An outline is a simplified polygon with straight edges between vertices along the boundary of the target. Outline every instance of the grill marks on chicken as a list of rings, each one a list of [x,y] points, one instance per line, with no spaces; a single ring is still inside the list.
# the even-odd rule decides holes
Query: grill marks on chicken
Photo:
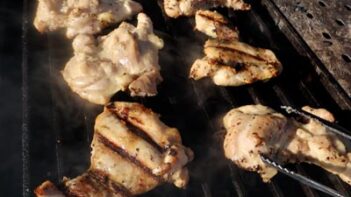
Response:
[[[205,44],[204,49],[205,57],[201,59],[196,60],[192,66],[190,72],[190,78],[197,80],[206,77],[211,77],[216,85],[225,86],[239,86],[247,84],[250,84],[259,80],[267,80],[278,75],[282,69],[282,65],[276,57],[273,52],[267,49],[256,48],[236,40],[228,40],[210,39]]]
[[[250,5],[243,2],[245,1],[242,0],[164,0],[164,8],[166,13],[169,17],[176,18],[180,16],[191,16],[195,14],[197,10],[206,9],[210,9],[216,7],[224,7],[231,8],[235,10],[248,10],[250,9]]]
[[[251,171],[257,171],[265,182],[269,181],[277,172],[277,170],[265,164],[260,158],[261,154],[283,163],[297,163],[304,162],[317,165],[332,173],[337,175],[346,183],[351,184],[351,154],[340,139],[320,124],[312,120],[306,123],[299,122],[294,119],[286,117],[265,106],[257,105],[249,105],[234,109],[227,113],[223,120],[227,133],[225,137],[223,148],[224,148],[225,156],[241,168]],[[324,109],[315,109],[308,107],[303,107],[304,110],[329,121],[334,121],[333,115]]]
[[[118,102],[114,103],[114,107],[109,106],[107,107],[116,114],[118,118],[128,123],[137,128],[155,142],[159,146],[152,146],[155,148],[143,148],[143,144],[139,149],[148,151],[140,154],[140,157],[145,157],[138,160],[145,162],[144,165],[150,169],[152,169],[152,173],[163,178],[163,179],[173,183],[178,187],[185,187],[188,180],[188,172],[186,168],[183,168],[187,162],[191,161],[193,157],[192,151],[181,144],[181,137],[178,130],[174,128],[170,128],[159,120],[159,116],[141,105],[133,103]],[[126,143],[122,145],[126,148],[124,149],[130,148],[130,151],[133,151],[134,147],[128,147],[133,143]],[[144,142],[148,142],[147,138]]]
[[[63,193],[67,196],[87,197],[104,196],[122,197],[131,196],[130,192],[125,189],[122,185],[117,184],[110,179],[104,172],[96,170],[89,170],[77,178],[70,180],[65,180],[63,189]]]
[[[205,57],[196,60],[191,67],[189,77],[198,80],[207,77],[211,77],[214,83],[221,86],[239,86],[253,83],[260,80],[267,80],[276,76],[281,72],[282,68],[281,64],[272,51],[267,49],[257,48],[241,42],[239,42],[238,37],[239,33],[236,28],[230,28],[229,23],[223,16],[216,12],[200,10],[196,12],[195,20],[196,22],[196,29],[215,39],[210,39],[205,43],[204,48]]]
[[[200,10],[196,12],[195,19],[196,26],[195,27],[197,30],[213,38],[217,38],[221,40],[238,40],[238,35],[239,33],[237,29],[233,27],[231,29],[229,26],[229,21],[224,17],[220,14],[214,11]]]
[[[142,10],[142,6],[140,4],[130,0],[38,0],[38,6],[34,23],[35,27],[41,32],[52,31],[63,28],[67,28],[66,34],[68,38],[73,38],[77,35],[82,34],[87,34],[91,35],[99,32],[104,28],[128,18],[136,14]]]
[[[79,35],[73,40],[74,56],[70,59],[62,73],[64,78],[73,91],[80,95],[83,98],[93,103],[100,104],[104,104],[108,103],[113,94],[119,91],[129,91],[132,96],[153,96],[157,94],[157,84],[163,80],[160,74],[160,67],[158,63],[158,52],[163,46],[163,40],[156,36],[153,32],[153,28],[151,20],[145,14],[141,13],[138,16],[138,22],[137,27],[125,22],[121,23],[119,27],[107,35],[96,40],[93,36],[85,35]]]
[[[188,181],[188,172],[185,166],[193,157],[192,151],[181,144],[181,139],[178,131],[174,128],[170,128],[160,121],[158,115],[141,105],[136,103],[116,102],[110,104],[105,108],[104,112],[97,117],[92,145],[91,165],[88,171],[76,178],[64,181],[61,193],[70,196],[104,196],[108,194],[112,196],[126,196],[137,195],[148,191],[163,183],[167,182],[172,183],[176,186],[181,188],[185,187]],[[59,189],[46,189],[49,188],[55,188],[53,184],[49,182],[45,182],[35,190],[38,196],[50,196],[51,193],[59,193]]]

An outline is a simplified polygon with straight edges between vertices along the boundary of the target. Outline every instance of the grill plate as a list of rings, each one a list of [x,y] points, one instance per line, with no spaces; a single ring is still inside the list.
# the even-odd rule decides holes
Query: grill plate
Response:
[[[193,19],[183,18],[175,20],[162,17],[162,12],[155,1],[140,1],[143,5],[146,13],[150,15],[160,36],[165,40],[165,47],[160,54],[160,64],[164,81],[159,87],[159,93],[156,97],[141,99],[133,99],[123,94],[117,94],[114,99],[132,100],[140,102],[162,115],[161,119],[167,124],[179,128],[185,145],[192,148],[195,153],[195,160],[189,165],[191,180],[186,190],[179,190],[169,185],[164,185],[142,196],[255,196],[259,195],[264,196],[326,196],[281,175],[277,175],[270,184],[264,184],[257,174],[241,170],[223,158],[221,147],[221,126],[220,121],[223,114],[232,108],[247,104],[260,103],[276,108],[281,104],[287,104],[299,107],[307,104],[317,107],[324,107],[332,111],[343,126],[351,128],[346,121],[348,112],[343,111],[340,102],[336,102],[321,82],[315,68],[306,57],[300,55],[281,32],[264,8],[258,3],[253,3],[253,10],[249,12],[232,12],[224,9],[218,10],[229,16],[232,22],[238,25],[242,40],[255,46],[272,49],[284,65],[284,70],[281,76],[266,83],[258,83],[248,86],[231,88],[215,87],[209,79],[194,81],[188,79],[188,71],[194,59],[201,56],[202,46],[206,38],[198,32],[193,32]],[[72,54],[71,43],[65,39],[62,32],[40,35],[31,24],[36,4],[32,3],[24,6],[24,16],[29,22],[23,22],[23,56],[22,60],[23,78],[23,122],[25,126],[22,131],[23,171],[23,196],[33,196],[32,190],[47,178],[58,183],[63,176],[74,177],[82,173],[89,165],[90,145],[94,121],[97,114],[101,112],[102,107],[89,104],[71,92],[63,80],[60,71]],[[306,165],[296,165],[296,170],[338,190],[349,197],[350,187],[335,177],[314,166]],[[19,194],[14,190],[12,194]]]

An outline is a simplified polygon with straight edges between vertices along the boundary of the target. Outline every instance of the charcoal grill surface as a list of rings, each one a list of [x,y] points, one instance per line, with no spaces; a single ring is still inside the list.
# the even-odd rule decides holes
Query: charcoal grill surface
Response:
[[[257,2],[253,3],[253,10],[249,12],[234,12],[223,9],[217,10],[230,17],[231,21],[239,27],[242,40],[255,46],[272,49],[285,66],[282,75],[265,83],[261,82],[248,86],[227,88],[214,86],[209,79],[195,81],[188,79],[189,67],[195,59],[202,56],[202,47],[206,37],[198,32],[193,31],[194,20],[189,18],[169,19],[164,17],[156,1],[145,0],[140,2],[144,5],[144,11],[151,16],[158,34],[165,40],[165,47],[160,53],[160,63],[164,80],[159,87],[159,94],[155,97],[141,99],[128,97],[124,93],[115,95],[114,100],[133,100],[141,103],[161,114],[161,119],[167,124],[180,130],[184,144],[195,151],[195,159],[189,166],[191,180],[186,190],[180,190],[166,184],[142,196],[203,196],[207,197],[218,196],[290,196],[326,196],[279,174],[268,184],[264,184],[257,174],[241,170],[224,159],[221,148],[221,138],[222,134],[221,117],[232,108],[247,104],[259,103],[277,108],[282,104],[300,107],[304,105],[327,108],[335,114],[341,125],[350,129],[351,125],[347,120],[350,116],[349,111],[343,110],[322,84],[309,59],[299,54],[277,27],[267,11]],[[1,190],[1,196],[33,196],[33,189],[46,179],[59,183],[65,175],[72,178],[82,173],[89,166],[90,146],[95,116],[102,112],[102,107],[90,104],[73,93],[64,82],[60,72],[67,61],[72,55],[71,42],[64,37],[63,32],[44,34],[39,34],[32,25],[36,1],[24,1],[23,13],[20,7],[15,11],[23,14],[23,19],[28,19],[28,23],[24,20],[19,19],[19,25],[23,24],[23,29],[15,29],[20,35],[22,31],[22,43],[16,43],[22,47],[22,56],[15,56],[14,63],[23,66],[14,68],[22,75],[22,102],[22,110],[14,105],[15,110],[22,112],[22,129],[16,127],[18,133],[13,133],[18,149],[6,154],[6,149],[10,142],[4,141],[0,150],[5,155],[22,154],[22,165],[18,165],[19,158],[13,162],[13,168],[18,169],[6,172],[1,166],[4,176],[0,177],[1,183],[12,185]],[[318,167],[303,164],[290,166],[295,170],[337,190],[346,196],[350,196],[350,187],[333,175],[326,173]],[[0,76],[9,72],[10,62]],[[2,132],[4,139],[13,139]],[[8,76],[8,79],[16,78],[21,75]],[[10,36],[12,32],[6,31],[6,35]],[[22,141],[21,150],[19,142],[20,138]],[[4,168],[10,168],[9,163]],[[14,50],[10,54],[17,54]],[[19,91],[16,96],[21,96]],[[6,45],[11,43],[7,40]]]

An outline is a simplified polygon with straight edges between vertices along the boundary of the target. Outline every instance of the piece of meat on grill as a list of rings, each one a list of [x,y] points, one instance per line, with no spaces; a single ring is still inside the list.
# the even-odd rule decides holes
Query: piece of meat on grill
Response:
[[[247,4],[242,0],[164,0],[164,8],[165,12],[169,17],[176,18],[180,16],[191,16],[195,14],[197,10],[206,9],[204,10],[209,9],[217,7],[224,7],[231,8],[235,10],[249,10],[251,6]]]
[[[204,10],[200,10],[196,12],[195,19],[196,26],[195,27],[197,30],[213,38],[217,38],[221,40],[238,40],[239,34],[238,30],[235,28],[231,28],[229,24],[229,21],[223,16],[217,12],[213,11]]]
[[[74,55],[66,65],[62,73],[64,78],[72,90],[85,99],[93,103],[100,104],[106,104],[115,93],[119,91],[128,91],[133,96],[153,96],[157,94],[157,84],[163,80],[160,74],[160,67],[158,63],[158,52],[163,46],[163,40],[156,36],[153,32],[152,20],[146,15],[141,12],[138,16],[138,22],[137,27],[125,22],[121,23],[119,27],[107,35],[97,39],[89,35],[79,35],[73,40]]]
[[[66,34],[68,38],[72,38],[79,34],[95,34],[99,32],[104,28],[111,25],[122,21],[136,14],[142,10],[142,6],[140,4],[130,0],[38,0],[38,6],[35,19],[34,20],[34,26],[41,32],[51,31],[63,28],[67,28]]]
[[[351,184],[351,154],[342,141],[336,136],[319,123],[313,120],[306,122],[298,121],[292,118],[288,118],[267,107],[259,105],[248,105],[231,110],[224,118],[223,122],[227,132],[224,142],[224,148],[225,156],[241,168],[251,171],[255,171],[260,174],[264,182],[268,181],[277,173],[276,169],[267,165],[261,160],[260,155],[264,155],[282,163],[297,163],[304,162],[314,164],[321,167],[330,172],[337,175],[346,183]],[[334,121],[333,115],[325,109],[316,109],[306,106],[304,110],[329,121]]]
[[[131,196],[144,193],[166,182],[171,183],[180,188],[184,188],[189,180],[186,164],[193,159],[193,154],[191,150],[182,145],[181,137],[177,129],[169,127],[159,120],[159,115],[149,109],[138,103],[118,102],[114,102],[106,106],[103,112],[96,119],[94,130],[95,129],[92,145],[91,167],[85,173],[73,179],[65,179],[61,188],[63,193],[69,196]],[[51,182],[45,182],[36,189],[37,196],[51,196],[48,194],[61,194]]]
[[[51,181],[45,181],[39,186],[35,189],[34,193],[35,193],[37,197],[65,197],[64,193],[57,188]]]
[[[215,39],[211,39],[206,42],[204,47],[205,57],[201,59],[196,60],[192,66],[190,72],[190,78],[197,80],[206,77],[211,77],[216,85],[225,86],[239,86],[252,83],[261,80],[267,80],[277,76],[281,71],[283,67],[272,51],[266,49],[256,48],[244,43],[235,40],[227,41]]]

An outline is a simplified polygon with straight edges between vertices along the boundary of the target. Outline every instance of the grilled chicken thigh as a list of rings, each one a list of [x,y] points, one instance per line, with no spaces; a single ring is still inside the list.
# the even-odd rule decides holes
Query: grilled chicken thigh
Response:
[[[157,85],[162,79],[158,62],[158,52],[163,46],[163,40],[156,36],[153,32],[153,28],[151,20],[145,14],[141,13],[138,16],[138,23],[136,27],[128,23],[124,22],[116,29],[107,35],[95,40],[93,36],[87,35],[79,35],[73,40],[74,56],[70,59],[62,73],[64,78],[73,91],[80,95],[83,98],[93,103],[100,104],[106,104],[115,93],[119,91],[129,91],[132,96],[152,96],[157,94]]]
[[[106,196],[105,194],[112,196],[126,196],[137,195],[148,191],[165,182],[171,183],[180,188],[184,188],[188,181],[188,172],[185,166],[193,157],[192,151],[182,145],[180,134],[177,129],[169,127],[159,120],[159,115],[146,108],[140,104],[123,102],[115,102],[106,106],[104,112],[97,117],[95,125],[95,131],[92,144],[92,148],[91,165],[88,171],[76,178],[69,180],[65,180],[63,184],[64,189],[64,193],[74,196]],[[45,182],[35,190],[38,196],[51,196],[48,194],[61,194],[51,182]]]
[[[251,171],[257,171],[265,182],[269,181],[277,172],[276,169],[267,165],[261,160],[260,155],[264,155],[272,158],[282,163],[295,163],[304,162],[317,165],[332,173],[337,175],[346,183],[351,184],[351,154],[340,139],[319,123],[313,120],[303,123],[284,116],[267,107],[259,105],[248,105],[231,110],[223,119],[224,125],[227,131],[224,142],[224,148],[225,156],[231,160],[237,165],[242,168]],[[334,121],[333,115],[324,109],[315,109],[308,107],[303,107],[304,110],[329,121]]]
[[[204,9],[208,9],[216,7],[226,7],[231,8],[235,10],[248,10],[250,9],[250,5],[243,2],[245,1],[241,0],[164,0],[164,8],[166,13],[169,17],[176,18],[183,15],[186,16],[191,16],[195,14],[197,10]]]
[[[195,28],[199,31],[213,38],[217,38],[221,40],[238,40],[238,35],[239,33],[236,28],[230,28],[229,26],[229,22],[227,19],[217,12],[214,11],[200,10],[196,12],[195,19],[196,26]]]
[[[206,56],[204,58],[196,60],[192,66],[190,72],[190,78],[197,80],[206,77],[211,77],[216,85],[225,86],[239,86],[247,84],[250,84],[259,80],[267,80],[276,76],[281,72],[282,68],[281,64],[272,51],[266,49],[256,48],[244,43],[235,40],[227,41],[215,39],[211,39],[206,42],[204,51]]]
[[[62,28],[67,28],[66,34],[68,38],[72,38],[79,34],[94,34],[99,32],[104,28],[108,26],[119,22],[136,14],[142,10],[142,8],[140,4],[130,0],[38,0],[38,6],[34,23],[35,27],[41,32],[56,30]]]

